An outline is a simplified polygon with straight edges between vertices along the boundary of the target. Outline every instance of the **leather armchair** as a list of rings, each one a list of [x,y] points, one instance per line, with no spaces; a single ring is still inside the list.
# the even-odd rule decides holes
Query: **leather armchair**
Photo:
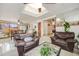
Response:
[[[75,36],[74,32],[57,32],[53,35],[55,36],[50,37],[51,39],[52,44],[55,44],[61,47],[61,48],[71,52],[73,52],[74,48],[75,39],[74,41]]]
[[[21,34],[18,33],[14,34],[15,47],[16,45],[17,49],[19,56],[22,56],[27,52],[35,47],[39,45],[39,40],[40,38],[39,37],[35,35],[35,33],[31,35],[29,34],[30,35],[25,34]],[[29,42],[25,42],[24,39],[27,37],[32,37],[33,40]]]
[[[15,45],[16,45],[19,56],[22,56],[27,52],[35,47],[39,45],[39,39],[40,38],[36,37],[32,39],[34,40],[33,41],[27,42],[26,42],[23,40],[17,40],[15,41]]]

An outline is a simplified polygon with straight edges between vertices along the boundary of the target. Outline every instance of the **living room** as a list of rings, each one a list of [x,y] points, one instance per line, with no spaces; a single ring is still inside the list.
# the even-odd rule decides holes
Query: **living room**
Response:
[[[1,8],[0,9],[0,16],[1,14],[0,21],[0,37],[1,35],[0,40],[0,56],[79,56],[79,30],[78,32],[79,24],[79,4],[77,3],[42,3],[38,4],[30,3],[10,3],[12,4],[6,3],[2,3],[1,5],[0,3]],[[11,11],[8,11],[9,10]]]

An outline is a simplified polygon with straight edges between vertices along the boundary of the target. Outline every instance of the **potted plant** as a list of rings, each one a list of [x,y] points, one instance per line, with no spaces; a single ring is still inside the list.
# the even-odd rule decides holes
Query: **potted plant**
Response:
[[[47,56],[51,55],[51,53],[52,49],[50,48],[48,44],[44,43],[46,44],[43,44],[43,46],[40,50],[41,57],[42,56]]]
[[[69,22],[68,22],[64,20],[64,25],[63,23],[64,29],[65,32],[69,32],[70,28],[70,26]]]

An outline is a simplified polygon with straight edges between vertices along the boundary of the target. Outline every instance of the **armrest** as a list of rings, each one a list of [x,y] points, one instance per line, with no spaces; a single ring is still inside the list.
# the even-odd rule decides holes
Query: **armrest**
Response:
[[[72,39],[68,39],[67,41],[66,39],[68,50],[72,52],[73,52],[74,46],[74,45],[76,41]]]
[[[67,45],[71,50],[73,48],[76,41],[72,39],[68,39],[67,41],[66,39]]]
[[[66,42],[69,43],[75,43],[77,41],[72,39],[67,39]]]
[[[18,46],[16,47],[21,46],[25,46],[26,43],[25,42],[21,40],[17,40],[15,43],[15,46]]]
[[[50,37],[52,41],[55,41],[55,37],[53,36],[54,37]]]
[[[51,37],[50,37],[51,39],[53,38]]]

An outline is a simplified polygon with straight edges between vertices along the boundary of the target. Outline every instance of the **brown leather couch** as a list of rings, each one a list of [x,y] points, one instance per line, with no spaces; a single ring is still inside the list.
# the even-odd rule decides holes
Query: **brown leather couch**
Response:
[[[75,36],[74,32],[57,32],[54,34],[55,35],[51,37],[51,40],[52,44],[55,44],[61,47],[61,48],[71,52],[73,52],[74,48],[75,39],[74,41]]]
[[[29,37],[29,35],[23,34],[25,35],[21,34],[23,35],[19,34],[15,34],[14,37],[15,45],[17,48],[17,49],[19,56],[22,56],[27,52],[35,47],[39,45],[39,37],[35,36],[31,36],[33,40],[29,42],[25,42],[24,39],[25,37]]]
[[[15,46],[16,45],[19,56],[22,56],[27,52],[35,47],[39,45],[39,38],[34,38],[33,41],[29,42],[26,42],[22,40],[16,40]]]

